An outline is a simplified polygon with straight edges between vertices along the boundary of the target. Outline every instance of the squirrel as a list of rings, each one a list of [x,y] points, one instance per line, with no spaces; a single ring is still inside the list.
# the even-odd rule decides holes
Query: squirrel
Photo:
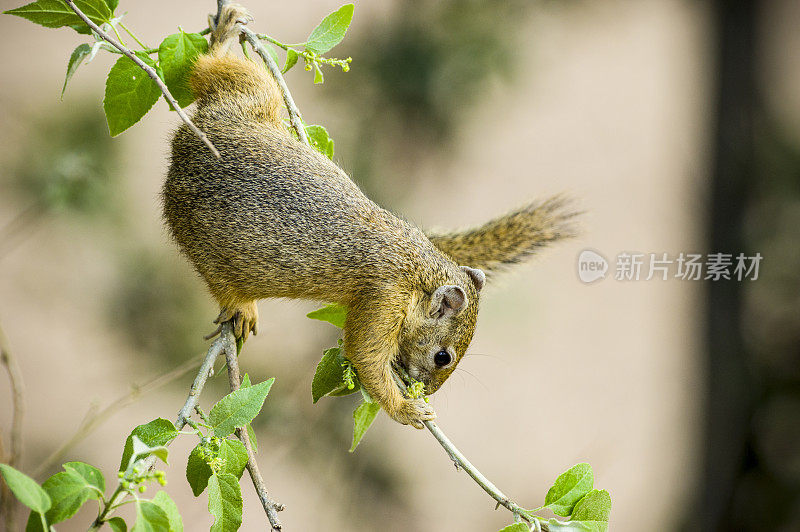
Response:
[[[506,265],[519,262],[544,245],[574,235],[569,202],[560,196],[526,206],[471,230],[431,235],[373,203],[335,163],[291,135],[278,114],[282,97],[274,79],[261,64],[234,56],[230,51],[250,17],[242,7],[232,3],[224,7],[212,31],[208,53],[197,57],[188,81],[197,101],[193,121],[205,133],[223,156],[218,160],[184,124],[174,132],[170,165],[162,193],[164,217],[174,239],[207,284],[221,311],[215,323],[232,322],[235,335],[244,339],[258,328],[257,300],[265,298],[297,298],[344,304],[348,309],[344,331],[344,350],[366,390],[394,420],[420,428],[436,415],[426,401],[403,397],[391,374],[398,366],[425,386],[425,395],[435,392],[450,375],[468,348],[476,325],[480,293],[486,281]]]

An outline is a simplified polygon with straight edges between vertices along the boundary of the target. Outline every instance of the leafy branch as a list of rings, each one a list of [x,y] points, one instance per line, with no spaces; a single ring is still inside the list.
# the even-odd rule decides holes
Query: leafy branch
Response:
[[[191,120],[181,108],[156,70],[152,61],[148,56],[134,53],[105,32],[75,5],[75,0],[64,0],[80,19],[99,36],[117,49],[137,66],[146,72],[163,94],[166,100],[188,127],[211,151],[217,159],[221,158],[220,153],[207,137]],[[121,71],[126,73],[129,69],[125,64],[117,62]]]

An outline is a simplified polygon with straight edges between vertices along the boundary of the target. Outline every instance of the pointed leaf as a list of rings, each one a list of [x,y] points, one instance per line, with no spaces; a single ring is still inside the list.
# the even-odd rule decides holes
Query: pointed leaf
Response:
[[[290,48],[287,51],[285,64],[282,70],[282,73],[285,73],[293,67],[298,61],[299,55],[294,49]]]
[[[111,136],[118,135],[139,121],[152,107],[162,94],[160,89],[154,80],[128,57],[123,56],[114,64],[109,73],[106,83],[105,96],[103,104]],[[139,56],[145,63],[155,68],[155,63],[148,57]]]
[[[238,530],[241,525],[242,517],[242,502],[240,486],[237,478],[229,473],[213,474],[208,482],[208,494],[209,498],[208,507],[209,512],[215,519],[210,532],[232,532]]]
[[[326,52],[334,47],[343,39],[352,19],[354,11],[354,4],[346,4],[324,18],[322,22],[315,28],[309,36],[306,43],[306,49],[310,50],[318,54]]]
[[[346,386],[344,382],[344,370],[342,364],[344,360],[340,348],[330,348],[324,352],[323,356],[316,369],[314,377],[312,381],[312,399],[315,404],[322,397],[331,393],[345,390]],[[354,388],[347,393],[353,393],[358,390]]]
[[[95,467],[85,463],[76,461],[63,464],[64,469],[68,471],[73,471],[84,479],[86,486],[93,487],[97,489],[91,489],[91,498],[96,499],[100,499],[105,490],[105,482],[102,473]]]
[[[95,492],[87,487],[85,479],[73,469],[55,474],[45,480],[42,486],[52,500],[52,505],[45,515],[47,522],[52,525],[66,520],[73,516],[80,508]]]
[[[160,66],[163,70],[165,83],[181,107],[185,107],[193,102],[195,98],[188,84],[189,75],[196,58],[208,50],[208,43],[204,37],[197,33],[186,33],[181,30],[180,32],[166,37],[159,46],[158,54]]]
[[[326,306],[311,312],[306,315],[309,318],[327,322],[339,328],[343,328],[345,324],[347,312],[347,307],[339,304],[330,304]],[[308,126],[311,128],[321,128],[321,126]],[[318,130],[312,129],[313,133]],[[325,135],[327,138],[327,131],[325,131]]]
[[[88,44],[81,44],[73,51],[68,62],[68,66],[61,94],[62,99],[68,83],[84,59],[92,53],[92,46]]]
[[[546,495],[544,508],[548,508],[557,515],[564,516],[569,516],[576,503],[592,489],[594,477],[591,467],[588,463],[579,463],[560,475],[555,482]]]
[[[105,2],[108,7],[112,13],[116,10],[117,6],[118,6],[119,0],[105,0]]]
[[[349,452],[353,453],[367,430],[371,425],[380,410],[380,406],[378,403],[366,402],[362,402],[356,409],[353,414],[354,420],[354,429],[352,445]]]
[[[170,531],[170,522],[166,513],[160,506],[153,502],[145,500],[136,500],[136,521],[131,531],[134,532],[163,532]]]
[[[133,452],[133,442],[132,438],[135,436],[142,442],[147,445],[153,447],[164,446],[173,440],[179,434],[173,423],[163,418],[158,418],[150,422],[136,427],[127,438],[119,470],[124,471],[128,469]]]
[[[183,526],[182,519],[177,506],[171,498],[165,491],[160,490],[152,500],[153,503],[157,505],[163,510],[167,517],[169,522],[169,532],[183,532]]]
[[[62,0],[38,0],[29,4],[13,9],[5,11],[3,13],[18,16],[45,27],[54,28],[69,26],[81,33],[89,34],[90,30],[79,16]],[[75,0],[75,5],[91,20],[99,25],[110,21],[113,16],[111,11],[104,0]]]
[[[9,465],[5,464],[0,464],[0,473],[11,491],[20,502],[35,512],[43,514],[51,508],[51,499],[45,490],[36,483],[33,479]]]
[[[224,438],[234,432],[235,428],[244,426],[252,421],[260,411],[274,381],[274,377],[261,383],[246,388],[242,388],[225,396],[216,404],[212,408],[209,414],[209,419],[216,437]]]

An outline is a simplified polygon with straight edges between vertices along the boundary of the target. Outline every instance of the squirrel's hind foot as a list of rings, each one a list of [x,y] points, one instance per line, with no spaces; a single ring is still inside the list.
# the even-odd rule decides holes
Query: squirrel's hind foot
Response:
[[[243,338],[245,341],[251,331],[255,336],[258,331],[258,311],[255,300],[244,304],[224,306],[221,310],[219,315],[213,322],[219,325],[218,329],[205,338],[208,339],[212,338],[221,331],[222,324],[229,321],[232,322],[234,335],[238,338]]]

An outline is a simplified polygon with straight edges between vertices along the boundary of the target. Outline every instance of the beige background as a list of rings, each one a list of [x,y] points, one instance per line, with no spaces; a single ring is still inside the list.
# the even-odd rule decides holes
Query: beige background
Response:
[[[518,77],[513,84],[494,83],[471,110],[451,152],[421,165],[409,201],[389,206],[426,227],[478,223],[527,199],[565,190],[577,197],[587,212],[582,238],[548,250],[486,291],[472,352],[454,376],[433,399],[443,430],[488,477],[524,507],[537,507],[555,476],[578,461],[591,462],[598,486],[611,490],[613,531],[669,530],[693,495],[703,379],[699,357],[701,284],[675,281],[619,282],[610,278],[587,287],[576,278],[576,257],[587,246],[613,258],[622,251],[679,253],[703,248],[696,227],[704,218],[711,57],[709,17],[701,2],[663,1],[545,2],[534,11],[522,34]],[[304,319],[313,304],[282,301],[261,302],[261,333],[246,345],[242,367],[258,378],[277,377],[272,393],[286,409],[275,423],[259,426],[260,463],[272,494],[288,508],[280,515],[288,530],[496,530],[511,521],[466,475],[457,472],[429,434],[394,424],[382,415],[357,451],[331,467],[311,466],[279,424],[304,424],[310,416],[338,415],[337,423],[350,424],[349,409],[333,409],[328,399],[311,408],[309,388],[315,362],[334,337],[328,326]],[[140,362],[141,354],[107,324],[99,299],[120,269],[101,245],[104,229],[55,217],[0,262],[0,321],[20,362],[27,387],[24,470],[31,470],[76,428],[92,401],[103,406],[167,367]],[[111,59],[105,55],[79,70],[62,104],[57,101],[69,51],[82,40],[72,30],[46,30],[19,19],[3,16],[0,55],[5,73],[0,89],[0,157],[10,157],[37,115],[56,113],[87,97],[101,114],[102,86]],[[157,197],[167,163],[167,138],[178,122],[161,101],[145,120],[118,138],[124,154],[123,188],[131,232],[162,250],[163,260],[195,276],[163,232]],[[143,398],[110,420],[68,456],[92,462],[113,478],[124,436],[135,425],[158,416],[174,418],[189,382],[188,375],[178,385]],[[200,29],[213,2],[128,2],[127,24],[151,43],[176,28]],[[257,29],[299,41],[338,1],[249,2]],[[337,480],[363,467],[366,457],[388,462],[391,474],[401,476],[403,498],[396,504],[371,504],[371,495],[351,485],[336,489]],[[168,489],[183,511],[187,530],[202,530],[210,524],[205,497],[194,499],[182,476],[190,438],[173,445]],[[325,106],[324,93],[300,69],[287,77],[305,117],[328,126],[333,136],[348,127],[348,117]],[[393,12],[391,2],[357,2],[354,36]],[[250,485],[243,483],[245,506],[243,530],[263,530],[263,515]],[[797,91],[785,88],[774,98],[789,123],[798,123]],[[0,227],[24,207],[12,193],[0,188]],[[769,75],[783,80],[793,51],[775,50]],[[769,22],[778,34],[798,25],[796,5]],[[0,379],[0,430],[5,436],[10,418],[6,379]],[[58,530],[83,530],[91,515],[87,511]],[[342,143],[337,155],[344,167],[356,147]],[[206,332],[215,313],[209,301],[207,322],[197,323],[197,336]],[[286,374],[297,374],[295,390],[280,384]],[[401,186],[402,169],[385,186]],[[345,446],[326,449],[330,455],[346,455]],[[224,390],[220,381],[204,402]],[[359,51],[349,50],[357,70]],[[2,1],[3,10],[19,3]]]

